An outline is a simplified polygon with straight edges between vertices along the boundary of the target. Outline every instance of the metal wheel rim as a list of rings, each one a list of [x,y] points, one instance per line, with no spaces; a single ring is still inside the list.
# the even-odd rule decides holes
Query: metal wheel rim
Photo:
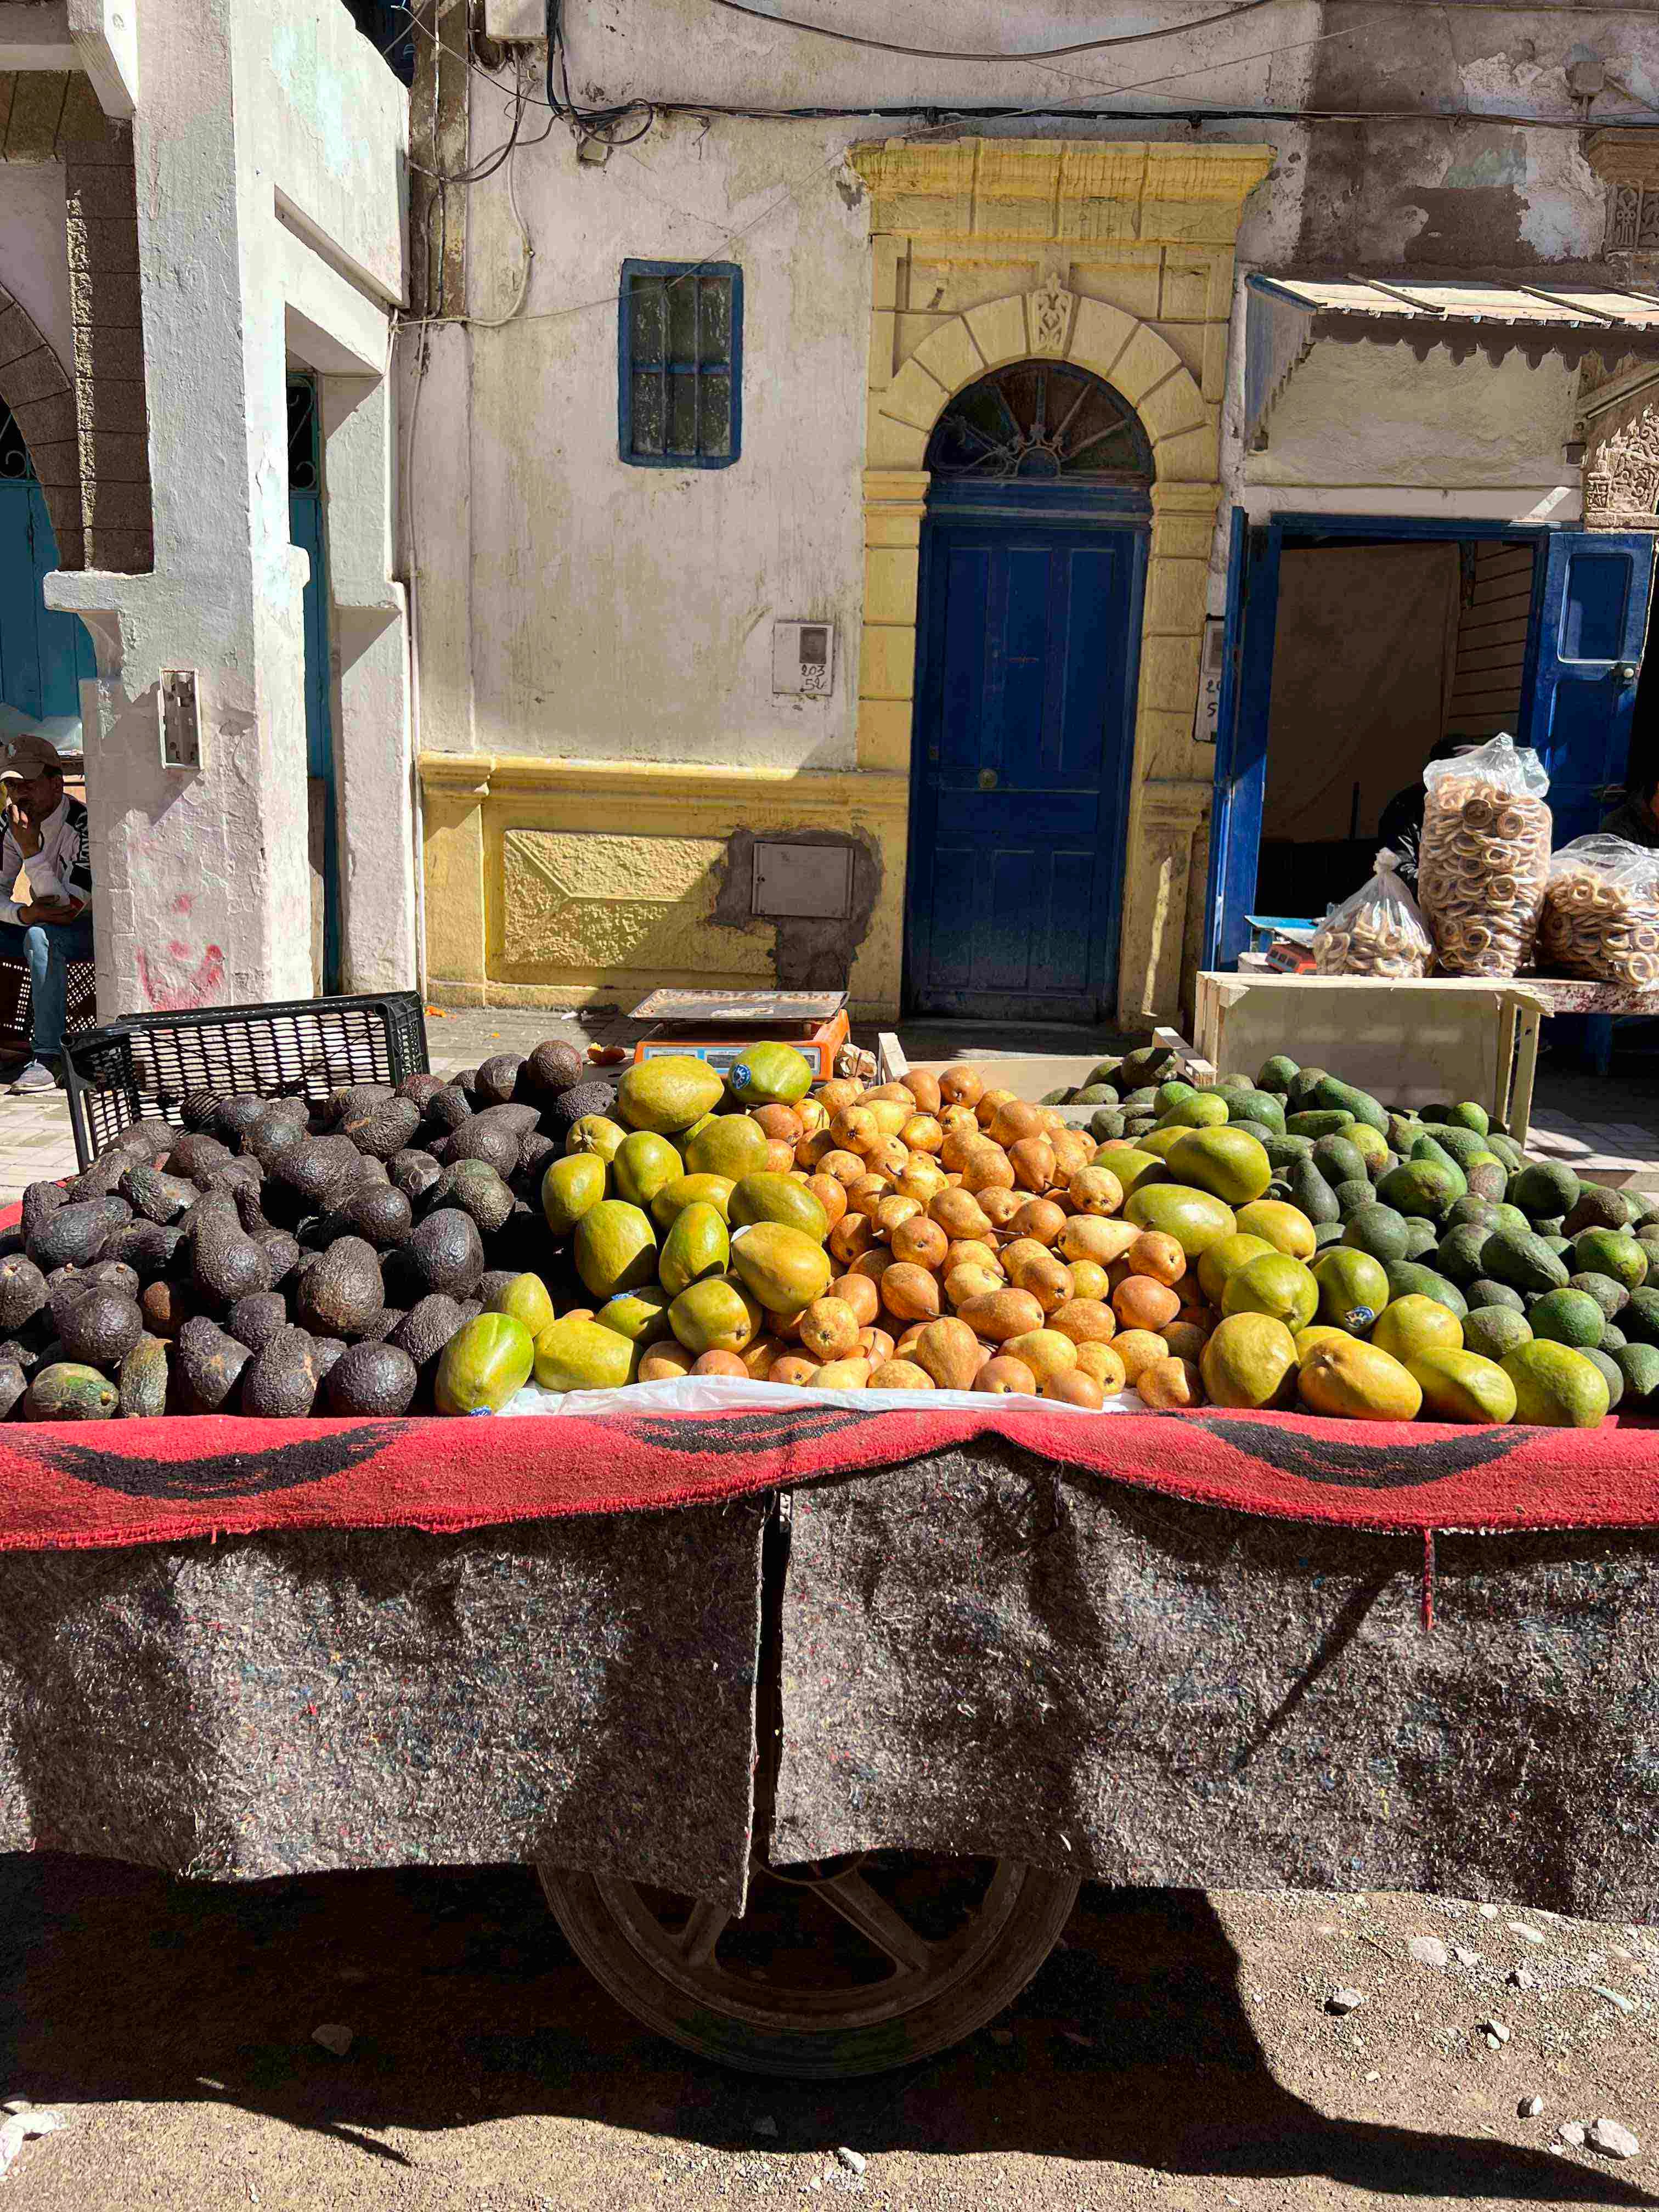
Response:
[[[694,1901],[683,1929],[671,1932],[639,1886],[622,1877],[595,1877],[594,1888],[619,1936],[644,1965],[689,1998],[760,2030],[822,2033],[890,2025],[965,1985],[996,1948],[1014,1911],[1029,1872],[1024,1863],[999,1860],[981,1901],[959,1929],[943,1942],[931,1942],[907,1923],[869,1882],[861,1855],[822,1879],[797,1884],[788,1875],[769,1878],[808,1889],[819,1905],[846,1922],[866,1943],[888,1959],[892,1970],[878,1980],[848,1989],[781,1988],[762,1995],[753,1980],[733,1974],[719,1959],[720,1944],[738,1917],[707,1901]],[[769,1869],[756,1869],[757,1881],[769,1879]]]

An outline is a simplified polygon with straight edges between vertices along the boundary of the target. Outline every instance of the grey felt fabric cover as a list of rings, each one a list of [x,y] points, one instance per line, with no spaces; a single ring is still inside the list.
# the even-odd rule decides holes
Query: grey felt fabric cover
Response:
[[[749,1847],[763,1498],[723,1508],[530,1524],[454,1537],[395,1531],[268,1534],[172,1547],[0,1554],[0,1850],[43,1847],[128,1860],[202,1878],[243,1878],[354,1866],[532,1860],[629,1875],[743,1907]]]
[[[1659,1916],[1659,1534],[1439,1538],[1434,1632],[1422,1628],[1423,1540],[1270,1522],[1064,1475],[1013,1447],[983,1443],[876,1475],[795,1492],[782,1649],[784,1741],[771,1855],[780,1862],[899,1844],[967,1854],[1008,1854],[1055,1870],[1119,1884],[1439,1891],[1611,1919]]]

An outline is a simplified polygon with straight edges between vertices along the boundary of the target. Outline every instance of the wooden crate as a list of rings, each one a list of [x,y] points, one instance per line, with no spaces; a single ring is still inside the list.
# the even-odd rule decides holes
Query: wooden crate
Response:
[[[1522,1143],[1528,1126],[1540,1020],[1547,1009],[1540,994],[1510,979],[1435,978],[1411,980],[1202,972],[1197,979],[1194,1047],[1216,1072],[1254,1073],[1274,1053],[1289,1053],[1300,1065],[1322,1066],[1393,1107],[1466,1099],[1480,1103]]]

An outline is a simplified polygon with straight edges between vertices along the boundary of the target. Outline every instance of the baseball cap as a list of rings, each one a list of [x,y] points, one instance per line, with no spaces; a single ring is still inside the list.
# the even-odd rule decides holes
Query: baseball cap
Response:
[[[27,780],[49,773],[64,773],[67,763],[50,739],[35,732],[22,732],[10,740],[0,772],[0,781]]]

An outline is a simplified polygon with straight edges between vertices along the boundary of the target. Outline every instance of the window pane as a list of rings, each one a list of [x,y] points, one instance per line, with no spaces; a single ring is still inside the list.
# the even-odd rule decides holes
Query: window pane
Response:
[[[631,450],[636,453],[657,455],[664,452],[665,419],[664,374],[659,371],[636,372],[632,379]]]
[[[731,280],[722,277],[707,277],[701,280],[701,319],[699,362],[703,364],[727,365],[731,359]]]
[[[670,281],[667,289],[668,323],[670,358],[677,363],[691,364],[696,361],[696,334],[697,280],[690,273]]]
[[[632,286],[630,346],[631,356],[636,363],[657,362],[664,360],[666,319],[663,280],[652,277],[635,277]]]
[[[730,373],[721,370],[704,373],[700,379],[700,451],[708,457],[723,457],[731,452],[732,395]]]
[[[698,450],[696,435],[697,380],[694,373],[670,374],[669,420],[665,450],[673,454],[695,455]]]

